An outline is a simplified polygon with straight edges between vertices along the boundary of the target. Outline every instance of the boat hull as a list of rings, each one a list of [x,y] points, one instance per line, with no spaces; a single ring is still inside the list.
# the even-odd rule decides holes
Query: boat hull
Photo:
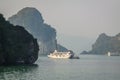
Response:
[[[68,51],[69,52],[58,52],[56,49],[54,52],[49,54],[48,57],[51,58],[62,58],[66,59],[70,58],[72,54]]]
[[[69,56],[62,57],[58,56],[52,56],[48,55],[49,58],[60,58],[58,59],[62,58],[60,59],[67,59],[71,57]]]

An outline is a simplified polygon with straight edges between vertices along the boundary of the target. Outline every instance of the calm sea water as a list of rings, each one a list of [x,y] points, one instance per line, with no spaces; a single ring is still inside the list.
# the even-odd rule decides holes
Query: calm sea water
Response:
[[[36,64],[38,65],[33,65],[25,66],[27,65],[15,66],[1,66],[0,69],[0,80],[120,80],[120,56],[110,56],[112,57],[104,56],[87,55],[84,55],[80,56],[80,59],[52,59],[45,57],[41,57],[37,60]]]

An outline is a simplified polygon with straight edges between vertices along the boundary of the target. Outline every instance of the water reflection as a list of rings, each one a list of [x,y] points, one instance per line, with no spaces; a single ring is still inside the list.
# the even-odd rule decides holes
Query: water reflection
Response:
[[[38,68],[38,65],[36,64],[32,64],[34,65],[18,65],[14,66],[16,65],[6,66],[0,66],[0,80],[25,80],[26,78],[29,79],[29,77],[35,77],[30,75],[32,74],[30,73],[34,73],[34,70],[35,72]]]
[[[120,57],[116,57],[100,56],[86,55],[88,56],[81,56],[81,59],[77,60],[65,59],[52,59],[45,57],[40,57],[35,63],[39,65],[26,65],[8,66],[1,66],[0,69],[0,80],[120,80]]]

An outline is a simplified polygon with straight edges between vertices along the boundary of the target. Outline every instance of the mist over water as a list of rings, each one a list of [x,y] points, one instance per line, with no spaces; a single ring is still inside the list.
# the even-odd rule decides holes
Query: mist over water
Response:
[[[1,66],[0,69],[0,80],[119,80],[120,78],[120,57],[118,56],[111,56],[113,57],[103,56],[87,55],[83,55],[79,57],[81,58],[79,59],[52,59],[45,57],[40,57],[36,63],[38,65],[28,65],[30,66],[25,65],[9,66]]]

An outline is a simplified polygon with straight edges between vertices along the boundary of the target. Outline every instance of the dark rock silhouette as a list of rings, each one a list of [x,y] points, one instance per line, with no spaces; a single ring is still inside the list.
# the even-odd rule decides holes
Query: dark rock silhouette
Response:
[[[32,35],[27,32],[23,27],[19,26],[15,25],[17,26],[14,26],[4,19],[3,15],[1,13],[0,16],[0,64],[22,64],[20,63],[25,64],[32,64],[37,60],[38,56],[39,47],[36,39],[34,39]]]

